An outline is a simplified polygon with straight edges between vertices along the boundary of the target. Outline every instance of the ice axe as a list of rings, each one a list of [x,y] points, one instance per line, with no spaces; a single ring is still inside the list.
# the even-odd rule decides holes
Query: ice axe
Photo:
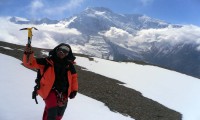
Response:
[[[19,30],[27,30],[28,32],[28,43],[27,44],[30,49],[32,37],[33,36],[32,31],[32,29],[37,30],[39,30],[37,28],[33,27],[29,28],[23,28]],[[27,62],[29,62],[29,58],[30,54],[27,54]]]
[[[27,42],[28,46],[29,47],[30,47],[33,34],[32,33],[32,29],[39,30],[37,28],[33,27],[29,28],[23,28],[19,30],[28,30],[28,44]]]

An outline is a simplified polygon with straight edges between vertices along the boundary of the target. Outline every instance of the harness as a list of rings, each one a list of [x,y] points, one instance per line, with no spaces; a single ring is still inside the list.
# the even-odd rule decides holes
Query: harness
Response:
[[[57,105],[60,107],[65,106],[66,105],[68,101],[68,97],[67,94],[63,93],[64,92],[59,92],[59,91],[54,88],[56,87],[52,88],[52,90],[54,90],[56,94],[57,101]]]

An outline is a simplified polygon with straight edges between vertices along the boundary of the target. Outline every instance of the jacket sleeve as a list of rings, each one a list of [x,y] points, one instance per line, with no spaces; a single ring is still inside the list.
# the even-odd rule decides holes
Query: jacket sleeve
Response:
[[[78,76],[76,71],[74,65],[71,66],[72,80],[72,90],[70,91],[78,91]]]
[[[78,91],[78,78],[77,80],[78,76],[77,78],[77,72],[76,74],[72,74],[72,91]]]
[[[34,69],[39,69],[41,67],[37,62],[35,56],[34,58],[34,53],[30,54],[28,63],[27,60],[27,54],[24,53],[22,63],[23,61],[23,65],[28,68],[32,69],[36,68]]]

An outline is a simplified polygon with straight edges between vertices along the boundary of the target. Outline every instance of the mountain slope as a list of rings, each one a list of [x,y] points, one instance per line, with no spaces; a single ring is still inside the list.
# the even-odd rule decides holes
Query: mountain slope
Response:
[[[168,26],[169,24],[165,22],[148,17],[149,16],[141,15],[137,14],[127,15],[118,14],[113,12],[107,8],[99,7],[95,7],[97,8],[88,8],[79,14],[75,15],[78,17],[74,20],[75,21],[68,26],[71,28],[75,28],[82,32],[81,33],[89,35],[96,34],[98,34],[98,32],[105,31],[109,30],[111,27],[114,27],[122,29],[130,33],[134,33],[138,30],[142,29],[155,28],[164,28]]]
[[[3,120],[41,120],[45,102],[41,99],[43,98],[38,97],[38,104],[35,104],[35,103],[34,99],[31,99],[31,94],[33,90],[34,84],[34,80],[36,73],[36,72],[30,70],[21,65],[21,61],[16,59],[13,57],[5,55],[0,53],[0,66],[5,69],[0,69],[1,76],[0,79],[0,90],[3,91],[0,95],[1,99],[0,104],[1,104],[0,111],[0,119]],[[78,93],[75,99],[69,99],[67,108],[63,117],[63,120],[69,120],[67,119],[76,120],[91,120],[95,118],[95,120],[134,120],[134,119],[128,116],[123,116],[122,114],[114,112],[109,110],[107,106],[103,105],[105,104],[82,94]],[[88,113],[93,113],[89,115],[88,114]]]
[[[150,99],[145,97],[139,92],[121,85],[125,83],[123,83],[117,80],[100,75],[89,71],[85,71],[84,68],[80,67],[81,66],[76,66],[78,74],[79,74],[79,92],[85,95],[93,98],[102,102],[107,106],[113,111],[119,112],[125,115],[131,116],[133,118],[139,120],[158,120],[162,119],[171,120],[179,120],[183,117],[182,116],[181,114],[162,105]],[[16,57],[16,58],[21,60],[24,47],[22,46],[12,44],[3,42],[0,42],[0,53],[1,53]],[[41,56],[41,50],[43,49],[34,48],[34,49],[36,56]],[[81,56],[79,55],[75,54],[77,55],[75,56]],[[12,48],[13,49],[8,49],[8,48]]]

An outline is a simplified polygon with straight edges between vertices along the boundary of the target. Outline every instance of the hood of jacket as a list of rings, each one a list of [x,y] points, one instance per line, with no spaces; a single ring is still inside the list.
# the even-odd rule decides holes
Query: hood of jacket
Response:
[[[49,52],[49,56],[52,57],[57,58],[57,54],[56,51],[59,47],[64,45],[65,46],[69,47],[70,49],[69,54],[63,59],[65,59],[72,62],[77,58],[73,55],[71,47],[69,44],[62,43],[60,44],[54,48],[54,49]]]

